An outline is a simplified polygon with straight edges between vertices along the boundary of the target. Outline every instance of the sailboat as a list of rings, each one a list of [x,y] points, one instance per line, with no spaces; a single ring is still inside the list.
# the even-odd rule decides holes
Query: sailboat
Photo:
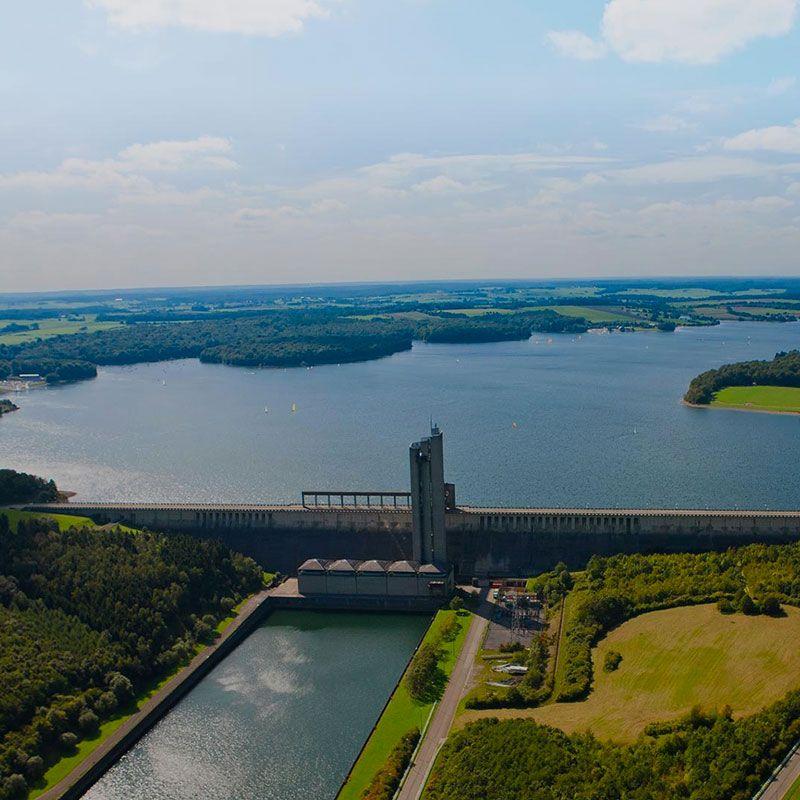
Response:
[[[266,406],[265,405],[264,412],[266,414],[270,413],[269,412],[269,408]]]
[[[293,402],[291,405],[291,412],[293,413],[297,411],[297,407],[296,403]]]

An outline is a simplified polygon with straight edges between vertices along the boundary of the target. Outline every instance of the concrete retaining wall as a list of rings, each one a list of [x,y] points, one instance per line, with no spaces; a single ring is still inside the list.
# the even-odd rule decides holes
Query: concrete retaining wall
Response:
[[[592,554],[716,549],[755,541],[784,542],[800,538],[800,511],[617,509],[527,509],[462,507],[447,514],[448,554],[461,579],[475,575],[519,575],[548,568],[562,560],[572,567],[581,567]],[[72,503],[29,507],[36,510],[86,515],[101,523],[120,522],[140,527],[221,538],[226,544],[281,572],[292,573],[307,557],[397,560],[412,557],[410,511],[390,509],[325,509],[270,505],[86,504]]]

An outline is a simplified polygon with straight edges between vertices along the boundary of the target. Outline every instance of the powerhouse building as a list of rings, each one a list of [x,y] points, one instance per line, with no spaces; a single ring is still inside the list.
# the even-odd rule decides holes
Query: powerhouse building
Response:
[[[421,564],[407,559],[393,562],[373,560],[357,561],[346,559],[331,560],[309,559],[298,568],[298,592],[302,595],[350,595],[408,597],[447,597],[452,590],[452,573],[431,564]]]

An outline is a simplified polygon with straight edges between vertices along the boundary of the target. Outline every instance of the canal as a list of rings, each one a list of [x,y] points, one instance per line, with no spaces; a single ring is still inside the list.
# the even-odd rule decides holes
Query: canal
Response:
[[[277,611],[150,731],[84,796],[89,800],[188,800],[198,798],[221,800],[328,800],[334,796],[430,620],[426,616],[393,614],[362,614]]]

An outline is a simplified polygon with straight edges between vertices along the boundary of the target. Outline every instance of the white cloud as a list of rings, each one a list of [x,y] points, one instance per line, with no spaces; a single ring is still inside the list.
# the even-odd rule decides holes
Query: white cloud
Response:
[[[673,114],[664,114],[646,121],[636,126],[641,129],[650,132],[683,132],[696,129],[697,125]]]
[[[796,83],[796,78],[792,76],[779,77],[772,80],[766,89],[766,94],[769,96],[780,96],[793,88]]]
[[[203,136],[193,140],[169,140],[143,144],[134,144],[124,149],[119,154],[118,161],[122,169],[147,171],[171,171],[189,168],[194,169],[236,169],[238,165],[226,155],[233,149],[230,140],[219,137]]]
[[[164,141],[146,144],[134,144],[124,149],[113,159],[97,160],[74,158],[65,159],[58,167],[49,171],[30,171],[0,175],[0,188],[30,189],[40,191],[82,189],[89,191],[105,191],[112,190],[137,194],[150,194],[157,189],[149,176],[154,173],[186,171],[231,170],[237,167],[237,163],[228,157],[231,147],[230,140],[205,136],[194,140]]]
[[[325,2],[314,0],[86,0],[87,6],[104,10],[111,24],[121,29],[142,30],[175,27],[182,27],[200,31],[230,33],[271,37],[300,32],[308,21],[328,17],[329,13]]]
[[[800,119],[796,119],[790,126],[774,126],[746,131],[734,137],[725,140],[724,145],[725,149],[739,151],[750,151],[761,150],[794,154],[800,154]]]
[[[681,158],[604,172],[605,177],[631,184],[677,184],[710,183],[733,178],[762,178],[777,172],[791,169],[785,165],[775,167],[750,159],[711,155],[688,158]]]
[[[743,48],[754,39],[784,35],[791,30],[796,18],[797,0],[609,0],[605,7],[601,25],[601,39],[596,40],[578,31],[553,31],[548,38],[566,55],[581,59],[600,58],[605,50],[611,50],[626,61],[655,63],[670,61],[693,64],[709,64]]]
[[[559,53],[565,56],[581,60],[596,60],[605,56],[608,51],[607,45],[601,41],[596,41],[582,31],[570,30],[550,31],[547,36],[548,40]]]

